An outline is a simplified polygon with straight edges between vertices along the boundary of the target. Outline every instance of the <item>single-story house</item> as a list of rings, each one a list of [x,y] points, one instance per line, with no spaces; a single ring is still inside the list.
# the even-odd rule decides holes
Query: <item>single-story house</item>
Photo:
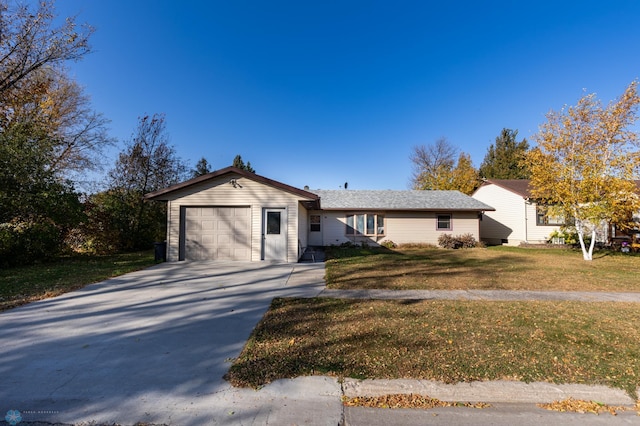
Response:
[[[565,224],[565,217],[550,214],[544,206],[539,204],[532,198],[529,185],[531,181],[524,179],[505,180],[501,179],[487,179],[482,184],[471,196],[476,199],[494,206],[495,210],[486,213],[480,225],[480,237],[483,242],[490,244],[520,245],[522,243],[531,243],[535,244],[547,242],[554,231],[559,231]]]
[[[237,260],[297,262],[305,247],[335,245],[347,242],[378,244],[385,240],[401,243],[425,243],[436,244],[441,233],[471,234],[478,240],[480,236],[480,218],[483,212],[494,210],[489,205],[456,191],[380,191],[338,190],[330,191],[301,189],[234,167],[228,167],[146,195],[146,200],[167,201],[167,260]]]

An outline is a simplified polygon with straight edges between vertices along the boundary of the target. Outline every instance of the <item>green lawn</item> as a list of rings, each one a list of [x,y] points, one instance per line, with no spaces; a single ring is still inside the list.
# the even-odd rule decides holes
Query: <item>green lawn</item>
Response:
[[[327,280],[329,288],[342,289],[499,289],[518,290],[640,292],[640,256],[604,251],[595,254],[593,262],[583,261],[579,250],[553,249],[526,249],[510,247],[494,247],[486,249],[447,250],[438,248],[360,249],[333,247],[327,253]]]
[[[621,388],[635,397],[640,378],[640,305],[635,303],[443,301],[383,301],[317,298],[313,299],[276,299],[226,376],[233,385],[258,387],[277,379],[308,375],[325,374],[339,377],[432,379],[450,383],[498,379],[563,383],[601,384]],[[540,250],[507,248],[468,250],[447,250],[431,248],[412,248],[395,251],[364,249],[335,249],[330,251],[327,269],[329,285],[334,288],[440,289],[447,288],[619,291],[640,291],[640,284],[635,272],[640,265],[640,257],[600,253],[592,263],[583,262],[580,253],[563,250]]]
[[[0,269],[0,311],[24,304],[33,301],[55,296],[70,291],[77,289],[89,284],[137,270],[145,268],[154,264],[154,251],[136,252],[102,256],[76,256],[62,257],[52,261],[34,265]]]

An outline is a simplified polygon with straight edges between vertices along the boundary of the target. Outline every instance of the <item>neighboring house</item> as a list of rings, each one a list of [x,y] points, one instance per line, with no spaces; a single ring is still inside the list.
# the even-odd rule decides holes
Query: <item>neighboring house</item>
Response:
[[[522,243],[545,243],[553,232],[560,229],[565,223],[564,217],[549,215],[544,207],[537,204],[531,197],[529,185],[530,180],[510,180],[488,179],[472,194],[473,198],[493,206],[496,210],[488,212],[484,215],[480,224],[480,239],[488,244],[497,244],[518,245]]]
[[[396,243],[425,243],[436,244],[441,233],[462,234],[469,233],[479,240],[479,218],[483,212],[494,210],[490,206],[456,191],[311,191],[299,189],[234,167],[228,167],[146,195],[145,199],[167,201],[167,260],[239,260],[297,262],[304,248],[310,246],[323,246],[348,242],[378,244],[384,240],[390,240]]]

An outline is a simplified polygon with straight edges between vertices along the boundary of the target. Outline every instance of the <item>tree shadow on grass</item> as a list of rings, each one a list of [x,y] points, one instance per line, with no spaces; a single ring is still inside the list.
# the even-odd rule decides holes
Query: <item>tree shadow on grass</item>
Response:
[[[327,280],[329,289],[382,289],[397,290],[420,289],[428,290],[437,289],[495,289],[510,288],[508,282],[519,281],[532,267],[533,261],[529,257],[516,253],[502,253],[478,249],[451,250],[434,248],[425,248],[394,250],[382,248],[360,250],[351,248],[347,250],[340,250],[337,257],[333,252],[327,267]]]

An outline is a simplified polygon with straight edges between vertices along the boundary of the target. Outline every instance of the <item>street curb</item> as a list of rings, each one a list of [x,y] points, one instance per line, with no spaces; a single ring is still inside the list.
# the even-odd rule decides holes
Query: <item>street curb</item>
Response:
[[[636,403],[624,390],[611,388],[599,385],[595,386],[574,384],[555,384],[543,382],[528,383],[513,381],[497,381],[448,384],[426,380],[409,380],[405,379],[391,380],[360,380],[345,378],[343,385],[344,395],[348,397],[372,397],[393,394],[417,394],[449,402],[524,403],[546,403],[571,398],[579,400],[594,401],[609,405],[635,405]]]

